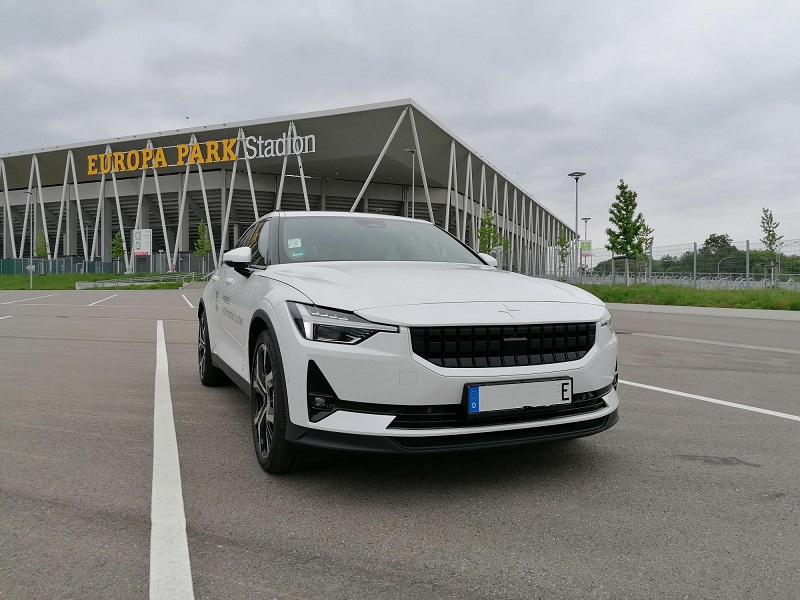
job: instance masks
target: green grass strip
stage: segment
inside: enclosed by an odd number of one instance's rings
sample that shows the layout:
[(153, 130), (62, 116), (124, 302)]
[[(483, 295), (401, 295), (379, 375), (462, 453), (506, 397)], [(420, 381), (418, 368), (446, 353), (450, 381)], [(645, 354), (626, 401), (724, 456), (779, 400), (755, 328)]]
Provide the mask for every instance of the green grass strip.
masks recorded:
[(605, 302), (616, 303), (729, 308), (779, 310), (800, 310), (800, 295), (797, 291), (765, 288), (736, 290), (713, 290), (671, 285), (649, 285), (639, 284), (627, 287), (623, 285), (579, 285)]

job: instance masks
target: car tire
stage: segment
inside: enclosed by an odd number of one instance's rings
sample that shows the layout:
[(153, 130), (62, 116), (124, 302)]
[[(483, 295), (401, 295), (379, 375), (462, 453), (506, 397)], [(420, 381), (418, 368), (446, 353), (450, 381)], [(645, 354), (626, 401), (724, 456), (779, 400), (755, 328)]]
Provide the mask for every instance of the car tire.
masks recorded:
[(279, 347), (269, 331), (265, 330), (259, 336), (255, 344), (251, 365), (251, 409), (253, 438), (257, 459), (263, 470), (272, 474), (277, 474), (292, 471), (300, 466), (295, 447), (285, 439), (286, 426), (288, 419), (288, 406), (285, 380)]
[(226, 382), (227, 378), (222, 370), (213, 365), (211, 355), (211, 350), (206, 313), (202, 311), (199, 316), (198, 337), (198, 366), (201, 383), (206, 386), (211, 387), (219, 385)]

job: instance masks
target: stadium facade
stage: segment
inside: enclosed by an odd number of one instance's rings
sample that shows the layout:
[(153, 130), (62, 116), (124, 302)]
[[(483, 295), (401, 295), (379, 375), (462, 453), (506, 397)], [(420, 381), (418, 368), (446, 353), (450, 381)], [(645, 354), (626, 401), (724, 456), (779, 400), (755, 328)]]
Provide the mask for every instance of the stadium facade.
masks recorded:
[(180, 258), (193, 251), (200, 223), (209, 224), (210, 259), (214, 265), (251, 222), (272, 210), (338, 210), (403, 215), (432, 221), (476, 249), (481, 216), (489, 209), (499, 230), (511, 241), (501, 261), (503, 267), (534, 275), (554, 274), (560, 265), (554, 248), (561, 233), (571, 242), (576, 233), (410, 99), (391, 102), (238, 123), (203, 126), (0, 155), (2, 258), (27, 259), (36, 245), (49, 261), (68, 258), (88, 264), (112, 262), (112, 237), (119, 231), (125, 246), (120, 269), (141, 271), (141, 231), (150, 230), (150, 249), (169, 270), (181, 266)]

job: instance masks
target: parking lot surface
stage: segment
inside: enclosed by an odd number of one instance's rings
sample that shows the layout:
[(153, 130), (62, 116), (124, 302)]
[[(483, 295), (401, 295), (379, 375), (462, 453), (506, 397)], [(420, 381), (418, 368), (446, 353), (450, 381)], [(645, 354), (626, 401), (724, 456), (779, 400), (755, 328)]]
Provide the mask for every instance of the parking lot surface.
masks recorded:
[[(408, 458), (352, 455), (276, 478), (261, 471), (253, 455), (247, 397), (235, 387), (203, 388), (196, 370), (196, 308), (200, 291), (104, 291), (0, 292), (0, 598), (145, 598), (153, 592), (152, 577), (164, 567), (150, 562), (156, 519), (154, 448), (165, 425), (153, 410), (165, 397), (158, 392), (159, 367), (166, 368), (179, 467), (190, 578), (174, 597), (324, 599), (379, 598), (676, 598), (797, 599), (800, 591), (800, 322), (768, 314), (754, 320), (734, 313), (674, 314), (611, 306), (620, 343), (620, 422), (608, 431), (590, 438), (498, 450)], [(163, 330), (164, 355), (159, 355), (159, 326)]]

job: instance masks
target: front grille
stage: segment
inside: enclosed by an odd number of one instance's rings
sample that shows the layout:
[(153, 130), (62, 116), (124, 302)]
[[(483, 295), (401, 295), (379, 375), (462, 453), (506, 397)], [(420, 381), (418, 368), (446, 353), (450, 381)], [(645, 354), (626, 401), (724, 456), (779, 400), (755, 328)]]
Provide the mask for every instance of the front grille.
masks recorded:
[(595, 344), (596, 322), (582, 323), (504, 326), (454, 327), (410, 327), (413, 353), (440, 367), (453, 368), (481, 368), (522, 366), (560, 363), (578, 360), (584, 357)]

